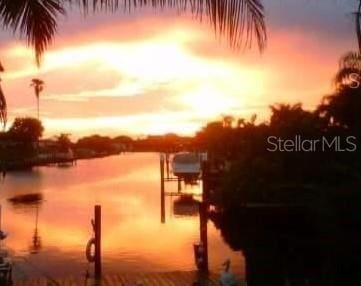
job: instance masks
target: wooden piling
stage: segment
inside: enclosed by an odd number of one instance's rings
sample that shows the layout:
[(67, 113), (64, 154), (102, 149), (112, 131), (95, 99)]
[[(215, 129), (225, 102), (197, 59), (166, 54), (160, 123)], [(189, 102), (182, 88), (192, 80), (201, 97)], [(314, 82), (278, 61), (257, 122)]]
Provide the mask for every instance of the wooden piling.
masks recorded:
[(202, 271), (206, 274), (210, 273), (209, 272), (208, 253), (208, 248), (207, 225), (208, 218), (209, 200), (209, 165), (207, 160), (203, 160), (202, 163), (202, 201), (199, 205), (200, 228), (200, 240), (204, 248), (204, 254), (203, 258), (204, 262)]
[(170, 177), (170, 173), (169, 162), (169, 153), (166, 153), (166, 169), (167, 179), (171, 178)]
[(161, 154), (160, 157), (160, 168), (161, 192), (161, 223), (165, 223), (165, 194), (164, 169), (164, 154)]
[[(204, 279), (200, 283), (198, 273), (194, 271), (174, 271), (172, 272), (151, 272), (145, 273), (141, 272), (127, 273), (122, 273), (103, 275), (102, 279), (96, 282), (91, 279), (87, 282), (84, 283), (84, 278), (80, 277), (65, 277), (57, 279), (53, 281), (50, 280), (45, 277), (35, 278), (30, 278), (26, 280), (15, 280), (13, 286), (43, 286), (47, 285), (56, 286), (82, 286), (87, 285), (118, 286), (132, 286), (136, 285), (151, 286), (187, 286), (191, 285), (214, 286), (219, 285), (219, 279), (218, 275), (211, 273)], [(237, 286), (246, 285), (243, 279), (241, 284), (237, 283)]]
[(101, 279), (101, 275), (102, 271), (101, 266), (101, 207), (100, 205), (96, 205), (94, 209), (94, 227), (95, 237), (94, 235), (95, 241), (95, 254), (94, 273), (95, 277), (97, 280)]
[(202, 201), (199, 205), (200, 228), (200, 240), (202, 244), (203, 248), (203, 262), (201, 272), (202, 270), (203, 274), (207, 274), (209, 273), (208, 254), (208, 247), (207, 226), (207, 217), (208, 207), (206, 203)]
[(180, 177), (179, 176), (177, 181), (178, 183), (178, 193), (181, 193), (182, 189), (182, 181)]
[(210, 190), (209, 185), (209, 165), (207, 161), (203, 161), (202, 164), (202, 201), (208, 204), (209, 204), (209, 194)]

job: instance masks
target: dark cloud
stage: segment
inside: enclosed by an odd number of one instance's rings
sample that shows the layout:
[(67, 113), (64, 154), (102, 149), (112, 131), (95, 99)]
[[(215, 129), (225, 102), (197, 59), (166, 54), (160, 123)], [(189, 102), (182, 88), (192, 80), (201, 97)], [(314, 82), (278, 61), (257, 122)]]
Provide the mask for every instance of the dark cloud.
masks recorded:
[(345, 40), (349, 40), (355, 38), (352, 12), (356, 9), (357, 0), (264, 0), (266, 12), (267, 21), (270, 29), (283, 30), (290, 32), (300, 30), (308, 32), (311, 35), (318, 35), (323, 38), (330, 41), (330, 43)]

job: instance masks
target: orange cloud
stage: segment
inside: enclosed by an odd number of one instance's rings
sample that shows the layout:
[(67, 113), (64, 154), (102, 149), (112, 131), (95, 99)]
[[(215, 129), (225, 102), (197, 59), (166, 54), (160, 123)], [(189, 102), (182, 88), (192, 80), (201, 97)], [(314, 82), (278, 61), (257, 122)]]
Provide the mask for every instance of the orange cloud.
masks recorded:
[(41, 114), (48, 135), (61, 132), (74, 133), (78, 136), (91, 133), (115, 134), (120, 133), (138, 134), (172, 132), (187, 134), (193, 133), (208, 121), (227, 113), (247, 117), (257, 112), (261, 121), (268, 118), (268, 105), (278, 102), (303, 102), (309, 109), (316, 105), (324, 94), (330, 92), (332, 76), (337, 67), (337, 58), (342, 53), (343, 45), (325, 48), (317, 37), (310, 37), (304, 32), (271, 31), (269, 46), (263, 55), (253, 52), (243, 54), (231, 51), (226, 45), (215, 38), (208, 26), (191, 21), (188, 16), (175, 19), (166, 16), (158, 18), (146, 15), (130, 22), (115, 20), (78, 32), (74, 31), (69, 36), (61, 33), (56, 43), (45, 56), (43, 65), (39, 70), (29, 60), (32, 56), (32, 51), (18, 44), (9, 44), (3, 49), (8, 67), (3, 84), (8, 97), (11, 117), (18, 116), (21, 110), (28, 115), (35, 115), (35, 100), (29, 85), (31, 77), (42, 77), (47, 84), (41, 99)]

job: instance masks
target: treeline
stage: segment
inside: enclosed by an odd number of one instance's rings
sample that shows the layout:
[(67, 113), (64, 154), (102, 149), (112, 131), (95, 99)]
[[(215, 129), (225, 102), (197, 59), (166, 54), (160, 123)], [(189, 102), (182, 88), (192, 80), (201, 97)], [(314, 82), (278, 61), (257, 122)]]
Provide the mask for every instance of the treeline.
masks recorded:
[(211, 200), (214, 207), (211, 213), (211, 219), (220, 231), (225, 241), (235, 250), (241, 250), (246, 260), (247, 285), (359, 285), (358, 271), (361, 260), (360, 236), (361, 224), (361, 90), (361, 55), (357, 53), (349, 53), (340, 60), (340, 68), (335, 77), (335, 91), (330, 95), (326, 96), (314, 110), (304, 110), (300, 104), (293, 105), (281, 104), (272, 106), (269, 121), (256, 124), (255, 116), (251, 120), (235, 119), (230, 116), (224, 118), (223, 122), (210, 123), (197, 136), (204, 148), (211, 152), (211, 165), (221, 173), (220, 180), (213, 182)]
[[(219, 211), (232, 211), (254, 205), (295, 207), (303, 207), (323, 217), (323, 221), (329, 221), (332, 227), (361, 225), (361, 160), (361, 85), (354, 85), (354, 78), (361, 80), (361, 58), (359, 54), (349, 54), (341, 60), (340, 70), (335, 78), (335, 91), (324, 98), (314, 110), (304, 110), (301, 104), (278, 104), (271, 106), (271, 115), (269, 121), (256, 124), (256, 116), (250, 120), (236, 119), (228, 116), (222, 121), (209, 124), (195, 137), (199, 145), (210, 152), (212, 165), (223, 172), (221, 181), (212, 194), (213, 203)], [(351, 86), (350, 81), (351, 75), (353, 80)]]
[(174, 152), (184, 150), (188, 150), (194, 148), (194, 138), (179, 136), (175, 134), (157, 135), (150, 135), (146, 137), (134, 139), (128, 136), (122, 135), (114, 137), (98, 135), (92, 135), (83, 137), (75, 141), (71, 139), (71, 134), (62, 134), (48, 138), (43, 138), (44, 128), (41, 121), (37, 119), (28, 117), (16, 118), (8, 131), (0, 133), (0, 161), (27, 161), (41, 154), (62, 153), (72, 150), (76, 158), (90, 158), (107, 156), (124, 152)]
[(327, 209), (332, 202), (349, 199), (345, 204), (353, 205), (355, 196), (360, 200), (361, 172), (360, 165), (361, 161), (359, 129), (350, 127), (343, 124), (334, 117), (330, 122), (325, 114), (319, 111), (325, 107), (323, 103), (314, 111), (305, 111), (300, 104), (292, 105), (279, 104), (271, 107), (271, 117), (269, 122), (256, 124), (254, 120), (238, 120), (237, 124), (229, 124), (229, 118), (224, 122), (216, 122), (208, 124), (196, 137), (196, 141), (200, 148), (208, 150), (212, 166), (222, 172), (222, 185), (214, 195), (215, 204), (222, 209), (236, 208), (251, 204), (317, 205)]
[(175, 152), (183, 150), (188, 150), (192, 148), (194, 141), (192, 137), (179, 136), (175, 134), (166, 134), (164, 135), (150, 135), (144, 138), (138, 138), (134, 139), (128, 136), (123, 135), (114, 137), (95, 135), (84, 137), (73, 143), (72, 145), (77, 154), (81, 157), (91, 156), (95, 154), (102, 155), (116, 154), (122, 152)]

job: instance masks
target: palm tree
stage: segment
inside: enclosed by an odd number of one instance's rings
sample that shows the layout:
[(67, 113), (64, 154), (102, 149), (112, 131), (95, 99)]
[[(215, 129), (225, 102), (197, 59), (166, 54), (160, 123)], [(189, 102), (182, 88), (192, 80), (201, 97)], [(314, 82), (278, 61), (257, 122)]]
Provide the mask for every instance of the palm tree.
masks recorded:
[(357, 38), (359, 50), (360, 54), (361, 52), (361, 0), (359, 0), (358, 8), (356, 12), (355, 13), (355, 18), (356, 30)]
[[(189, 11), (200, 20), (204, 14), (213, 26), (215, 31), (219, 34), (227, 37), (230, 46), (235, 48), (246, 47), (251, 47), (254, 39), (256, 39), (260, 51), (264, 49), (267, 41), (265, 21), (264, 20), (264, 8), (261, 0), (132, 0), (46, 0), (0, 0), (0, 23), (5, 29), (9, 29), (14, 32), (18, 32), (26, 37), (28, 45), (34, 47), (36, 63), (40, 65), (43, 54), (52, 42), (57, 29), (57, 21), (59, 16), (66, 14), (66, 8), (69, 8), (72, 4), (76, 4), (87, 14), (90, 9), (94, 12), (101, 10), (105, 10), (114, 11), (121, 8), (130, 11), (142, 6), (150, 6), (161, 9), (166, 7), (175, 8), (181, 11)], [(6, 112), (6, 106), (4, 98), (0, 98), (0, 113)], [(3, 115), (0, 121), (4, 122)]]
[(33, 78), (32, 81), (31, 86), (34, 87), (34, 92), (36, 97), (37, 103), (37, 116), (38, 120), (40, 120), (39, 107), (40, 93), (43, 91), (44, 87), (44, 81), (41, 80), (41, 79)]
[(243, 127), (244, 127), (246, 122), (244, 118), (239, 118), (237, 121), (237, 128), (239, 129)]
[(339, 69), (335, 77), (334, 81), (338, 89), (339, 89), (345, 86), (345, 83), (348, 84), (351, 77), (355, 75), (361, 78), (361, 0), (357, 0), (358, 2), (358, 7), (357, 11), (353, 13), (355, 17), (355, 23), (356, 33), (358, 45), (358, 51), (351, 51), (342, 56), (339, 62)]
[(233, 116), (229, 115), (222, 115), (222, 123), (224, 128), (232, 128), (232, 125), (235, 119)]
[(336, 74), (334, 81), (337, 88), (338, 89), (342, 89), (345, 85), (349, 85), (350, 84), (350, 80), (354, 80), (361, 81), (361, 53), (357, 52), (349, 52), (342, 56), (339, 62), (339, 69)]
[[(1, 87), (1, 83), (0, 86), (0, 122), (4, 123), (3, 124), (4, 129), (5, 128), (7, 120), (7, 106), (6, 99)], [(4, 72), (5, 70), (0, 61), (0, 72)], [(0, 84), (1, 82), (1, 77), (0, 79)]]

